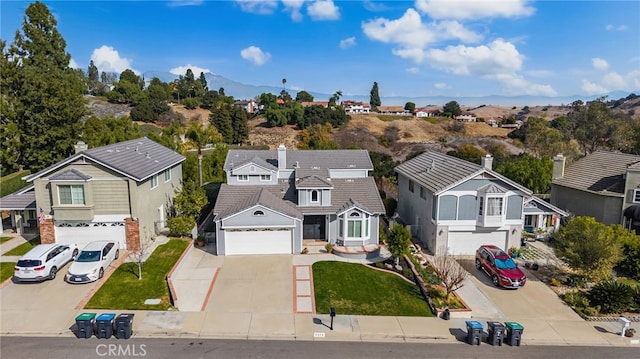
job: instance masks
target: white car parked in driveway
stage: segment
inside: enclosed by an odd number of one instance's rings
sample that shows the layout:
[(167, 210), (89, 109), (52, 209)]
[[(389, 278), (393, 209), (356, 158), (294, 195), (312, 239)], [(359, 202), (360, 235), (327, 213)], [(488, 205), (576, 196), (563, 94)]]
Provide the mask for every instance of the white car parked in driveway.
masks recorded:
[(78, 253), (78, 249), (74, 245), (64, 244), (57, 244), (44, 244), (38, 245), (33, 248), (26, 254), (19, 258), (14, 268), (13, 280), (17, 282), (26, 281), (43, 281), (47, 279), (54, 279), (58, 271), (66, 264), (74, 259)]
[(87, 283), (95, 281), (103, 277), (104, 273), (110, 264), (119, 257), (119, 250), (117, 242), (107, 241), (96, 241), (88, 244), (82, 249), (69, 268), (65, 278), (68, 283), (78, 284), (79, 283)]

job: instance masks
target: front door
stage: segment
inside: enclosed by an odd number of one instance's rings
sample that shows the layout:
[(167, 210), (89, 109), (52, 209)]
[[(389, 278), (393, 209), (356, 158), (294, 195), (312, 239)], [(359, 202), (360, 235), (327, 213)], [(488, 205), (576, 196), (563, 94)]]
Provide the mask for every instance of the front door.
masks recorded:
[(303, 223), (303, 239), (316, 239), (325, 240), (325, 227), (326, 219), (324, 215), (313, 215), (309, 216), (305, 216)]

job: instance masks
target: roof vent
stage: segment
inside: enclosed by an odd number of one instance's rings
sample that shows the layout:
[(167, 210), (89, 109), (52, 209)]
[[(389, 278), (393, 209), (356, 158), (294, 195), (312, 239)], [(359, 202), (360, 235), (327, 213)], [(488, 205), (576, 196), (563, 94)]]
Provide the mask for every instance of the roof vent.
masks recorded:
[(348, 166), (346, 167), (350, 168), (354, 168), (357, 166), (353, 164), (348, 164)]

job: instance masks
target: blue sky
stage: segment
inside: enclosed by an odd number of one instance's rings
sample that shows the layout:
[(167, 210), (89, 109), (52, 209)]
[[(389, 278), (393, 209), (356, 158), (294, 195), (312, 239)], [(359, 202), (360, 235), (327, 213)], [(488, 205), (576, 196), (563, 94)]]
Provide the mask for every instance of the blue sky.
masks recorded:
[[(245, 84), (281, 86), (283, 77), (287, 79), (287, 89), (293, 94), (299, 90), (330, 93), (340, 89), (346, 99), (350, 95), (368, 95), (374, 81), (378, 82), (381, 96), (453, 96), (519, 95), (553, 96), (594, 95), (613, 91), (640, 92), (640, 1), (417, 0), (413, 1), (250, 0), (220, 1), (177, 0), (168, 1), (44, 1), (56, 18), (74, 65), (86, 70), (89, 61), (93, 59), (100, 71), (122, 71), (129, 68), (139, 73), (150, 71), (169, 71), (181, 75), (190, 67), (197, 76), (201, 71), (214, 73)], [(0, 37), (10, 43), (21, 25), (28, 2), (3, 0), (0, 6)]]

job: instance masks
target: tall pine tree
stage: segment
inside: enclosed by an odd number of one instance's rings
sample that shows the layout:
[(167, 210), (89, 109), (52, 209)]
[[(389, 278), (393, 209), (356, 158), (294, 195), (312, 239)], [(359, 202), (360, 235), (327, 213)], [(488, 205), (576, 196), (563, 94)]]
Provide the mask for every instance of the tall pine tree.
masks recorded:
[[(2, 152), (8, 151), (12, 156), (1, 156), (3, 172), (22, 165), (33, 172), (44, 168), (72, 154), (81, 130), (81, 120), (86, 111), (85, 101), (83, 95), (85, 88), (77, 72), (69, 67), (70, 56), (66, 51), (66, 42), (56, 28), (57, 22), (45, 4), (35, 1), (26, 8), (21, 32), (17, 31), (13, 42), (6, 51), (2, 46), (2, 82), (0, 88), (2, 100), (2, 116), (0, 134), (11, 132), (21, 140), (12, 143), (2, 142), (12, 147), (2, 149)], [(7, 162), (13, 156), (15, 161)], [(11, 110), (5, 112), (5, 106)]]
[(377, 82), (374, 82), (372, 88), (370, 92), (370, 102), (371, 110), (373, 111), (377, 111), (377, 107), (381, 105), (381, 101), (379, 95), (379, 91)]

